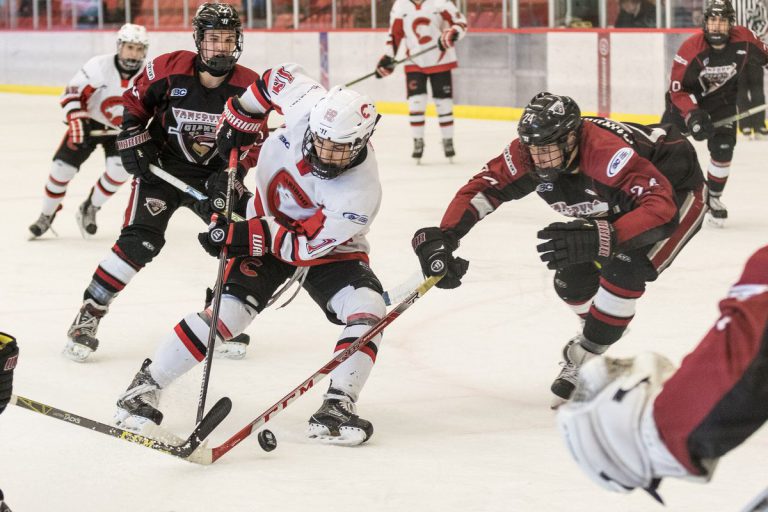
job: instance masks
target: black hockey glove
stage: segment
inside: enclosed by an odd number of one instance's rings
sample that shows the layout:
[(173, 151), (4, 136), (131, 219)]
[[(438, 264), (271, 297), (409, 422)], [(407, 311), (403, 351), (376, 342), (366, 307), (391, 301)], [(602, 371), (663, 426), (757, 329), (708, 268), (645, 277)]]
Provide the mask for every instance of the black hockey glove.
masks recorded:
[(227, 258), (233, 258), (243, 256), (263, 256), (269, 252), (270, 233), (267, 223), (258, 217), (244, 221), (234, 222), (228, 222), (224, 216), (218, 216), (209, 226), (208, 231), (198, 234), (198, 240), (205, 251), (212, 256), (218, 257), (222, 247), (227, 246)]
[(542, 261), (546, 263), (549, 269), (561, 269), (573, 265), (593, 261), (604, 263), (612, 257), (615, 240), (614, 229), (609, 222), (602, 220), (594, 220), (578, 219), (570, 222), (556, 222), (551, 224), (537, 233), (537, 238), (549, 240), (538, 245), (537, 250)]
[[(228, 173), (225, 169), (211, 174), (206, 181), (205, 186), (206, 195), (208, 196), (207, 210), (211, 213), (225, 213), (228, 182)], [(233, 202), (233, 211), (238, 212), (243, 212), (245, 205), (241, 204), (246, 196), (246, 190), (243, 184), (243, 178), (247, 172), (242, 166), (238, 165), (234, 183), (233, 193), (231, 199)]]
[(714, 126), (710, 117), (709, 113), (702, 109), (697, 109), (690, 112), (687, 119), (687, 127), (689, 132), (695, 140), (700, 141), (705, 140), (712, 136), (714, 130)]
[(458, 248), (459, 244), (457, 237), (452, 231), (444, 231), (436, 227), (428, 227), (417, 230), (412, 240), (412, 246), (419, 259), (423, 274), (428, 277), (433, 276), (445, 276), (435, 285), (439, 288), (452, 289), (461, 285), (461, 278), (465, 275), (470, 262), (461, 258), (454, 257), (452, 253)]
[(139, 127), (122, 130), (117, 137), (117, 146), (123, 166), (127, 172), (139, 178), (143, 181), (149, 183), (156, 183), (161, 180), (151, 173), (149, 166), (151, 164), (157, 165), (159, 160), (159, 151), (157, 146), (146, 129)]
[(375, 75), (377, 79), (387, 76), (393, 73), (395, 69), (396, 64), (394, 59), (390, 56), (385, 54), (379, 60), (375, 71)]
[(248, 113), (241, 105), (238, 97), (232, 96), (226, 103), (216, 129), (216, 136), (217, 150), (225, 162), (229, 162), (229, 155), (232, 149), (237, 149), (239, 154), (238, 159), (242, 159), (254, 145), (261, 145), (268, 136), (267, 119), (264, 114)]
[(0, 333), (0, 413), (2, 413), (10, 401), (12, 393), (12, 388), (13, 372), (17, 362), (19, 350), (16, 341), (14, 337), (4, 333)]

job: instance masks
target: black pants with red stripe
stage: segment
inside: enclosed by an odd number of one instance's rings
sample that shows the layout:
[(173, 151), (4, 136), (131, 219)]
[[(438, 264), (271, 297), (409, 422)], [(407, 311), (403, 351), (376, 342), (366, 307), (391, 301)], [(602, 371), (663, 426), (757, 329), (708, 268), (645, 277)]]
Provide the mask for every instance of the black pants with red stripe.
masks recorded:
[[(116, 136), (87, 136), (82, 144), (72, 144), (69, 140), (69, 132), (67, 132), (63, 138), (52, 160), (60, 160), (78, 169), (86, 161), (100, 144), (103, 148), (105, 158), (119, 155), (116, 145)], [(91, 121), (91, 129), (105, 130), (109, 128), (98, 123)]]

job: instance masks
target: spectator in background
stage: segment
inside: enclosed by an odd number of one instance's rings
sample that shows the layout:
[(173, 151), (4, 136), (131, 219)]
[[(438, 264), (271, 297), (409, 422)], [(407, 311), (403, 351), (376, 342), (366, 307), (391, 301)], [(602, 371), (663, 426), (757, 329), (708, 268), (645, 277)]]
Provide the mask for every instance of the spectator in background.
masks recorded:
[(616, 28), (656, 28), (656, 6), (648, 0), (620, 0), (620, 11), (614, 24)]

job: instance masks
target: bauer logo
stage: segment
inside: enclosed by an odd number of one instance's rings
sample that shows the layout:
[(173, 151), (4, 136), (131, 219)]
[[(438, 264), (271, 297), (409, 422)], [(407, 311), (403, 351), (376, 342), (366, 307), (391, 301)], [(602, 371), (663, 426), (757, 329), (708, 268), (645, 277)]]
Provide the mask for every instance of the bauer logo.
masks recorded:
[(617, 175), (631, 158), (634, 154), (633, 150), (629, 148), (622, 148), (615, 153), (609, 164), (607, 168), (607, 177), (613, 177)]
[(170, 94), (171, 97), (181, 97), (186, 96), (188, 92), (186, 88), (173, 88)]
[(344, 212), (343, 215), (345, 218), (353, 222), (363, 225), (367, 224), (369, 219), (367, 215), (361, 215), (351, 212)]

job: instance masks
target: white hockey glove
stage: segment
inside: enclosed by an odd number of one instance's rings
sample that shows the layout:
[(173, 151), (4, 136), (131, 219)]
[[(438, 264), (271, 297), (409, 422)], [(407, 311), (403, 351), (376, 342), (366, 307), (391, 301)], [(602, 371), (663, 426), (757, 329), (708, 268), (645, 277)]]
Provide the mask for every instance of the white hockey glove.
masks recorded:
[(665, 381), (675, 370), (674, 365), (663, 356), (653, 353), (644, 353), (630, 359), (595, 358), (582, 366), (578, 385), (570, 402), (558, 408), (557, 421), (559, 429), (569, 451), (579, 466), (595, 483), (611, 491), (626, 493), (639, 487), (647, 491), (660, 502), (656, 489), (662, 477), (693, 477), (669, 451), (659, 435), (653, 415), (653, 404)]

